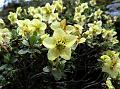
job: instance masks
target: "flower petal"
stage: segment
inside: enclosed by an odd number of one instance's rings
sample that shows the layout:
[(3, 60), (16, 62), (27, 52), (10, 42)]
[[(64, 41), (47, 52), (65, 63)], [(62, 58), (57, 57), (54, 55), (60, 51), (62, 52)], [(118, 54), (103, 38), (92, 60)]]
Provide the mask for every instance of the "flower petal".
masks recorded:
[(71, 48), (66, 48), (62, 50), (60, 54), (60, 56), (66, 60), (69, 60), (71, 57)]
[(65, 44), (66, 42), (66, 47), (69, 47), (67, 48), (72, 47), (72, 45), (76, 42), (77, 38), (77, 36), (71, 35), (70, 34), (65, 36), (66, 40)]
[(58, 56), (59, 58), (60, 53), (59, 50), (58, 50), (55, 48), (51, 49), (50, 48), (47, 55), (49, 60), (54, 61)]
[(45, 30), (47, 27), (48, 26), (44, 23), (42, 22), (40, 23), (41, 25), (41, 30)]
[(60, 28), (60, 22), (56, 21), (55, 21), (50, 25), (52, 26), (50, 26), (52, 30), (58, 30), (56, 29)]
[(45, 38), (43, 41), (43, 44), (46, 48), (51, 49), (49, 48), (54, 48), (56, 46), (56, 42), (54, 38), (52, 37), (47, 37), (49, 38)]
[(55, 39), (57, 40), (62, 38), (67, 35), (65, 34), (67, 33), (63, 32), (65, 31), (59, 28), (57, 28), (54, 32), (53, 37), (57, 38)]
[(75, 27), (71, 25), (67, 25), (66, 28), (67, 33), (71, 33), (75, 31)]
[(86, 40), (84, 37), (80, 39), (79, 42), (80, 43), (84, 43)]

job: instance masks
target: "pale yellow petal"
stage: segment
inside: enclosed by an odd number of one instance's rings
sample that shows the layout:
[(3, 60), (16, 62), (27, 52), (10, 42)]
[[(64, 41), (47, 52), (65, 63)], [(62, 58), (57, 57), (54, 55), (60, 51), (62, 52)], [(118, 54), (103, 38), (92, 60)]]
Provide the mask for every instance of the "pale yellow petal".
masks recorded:
[(77, 36), (71, 35), (70, 34), (65, 36), (66, 40), (65, 45), (66, 43), (66, 47), (72, 47), (75, 42), (76, 42), (77, 38)]
[(60, 53), (56, 48), (52, 48), (54, 49), (49, 49), (48, 54), (47, 55), (49, 60), (53, 61), (57, 58), (59, 57)]
[(51, 27), (52, 30), (58, 30), (56, 29), (60, 28), (60, 22), (56, 21), (52, 23), (50, 27)]
[(81, 38), (79, 41), (79, 43), (83, 43), (87, 40), (85, 38)]
[(71, 48), (66, 48), (62, 50), (60, 54), (61, 58), (65, 59), (66, 60), (70, 60), (71, 56)]
[(59, 28), (57, 28), (54, 32), (53, 37), (55, 37), (57, 39), (55, 40), (63, 38), (66, 36), (66, 33), (64, 32), (65, 31)]
[(52, 37), (47, 37), (49, 38), (45, 38), (43, 41), (43, 45), (47, 48), (50, 49), (55, 47), (56, 45), (56, 40)]
[(47, 27), (47, 25), (45, 23), (41, 22), (41, 30), (45, 30)]
[(71, 25), (67, 25), (66, 27), (66, 31), (67, 33), (71, 33), (75, 31), (75, 27)]

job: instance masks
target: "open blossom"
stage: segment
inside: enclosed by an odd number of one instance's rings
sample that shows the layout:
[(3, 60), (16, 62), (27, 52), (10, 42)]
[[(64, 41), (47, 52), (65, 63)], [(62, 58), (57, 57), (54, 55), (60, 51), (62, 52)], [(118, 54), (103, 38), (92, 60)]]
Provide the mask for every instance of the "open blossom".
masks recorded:
[(22, 37), (25, 37), (29, 35), (32, 35), (34, 30), (31, 24), (31, 21), (28, 19), (24, 19), (26, 20), (21, 20), (17, 21), (18, 26), (18, 30), (17, 28), (19, 35), (22, 35)]
[(115, 78), (119, 75), (120, 71), (120, 62), (119, 53), (117, 53), (114, 51), (107, 51), (106, 54), (101, 56), (101, 60), (103, 61), (102, 71), (105, 72), (106, 72), (111, 76), (109, 77)]
[(21, 6), (20, 8), (19, 6), (16, 11), (16, 14), (19, 15), (21, 14), (22, 10)]
[(52, 61), (59, 57), (59, 56), (64, 59), (67, 60), (69, 60), (71, 57), (71, 48), (76, 41), (77, 37), (73, 35), (67, 34), (61, 29), (57, 29), (59, 30), (54, 31), (54, 33), (52, 37), (45, 38), (43, 42), (43, 45), (47, 48), (49, 49), (48, 54), (48, 59)]
[(41, 22), (42, 20), (42, 16), (41, 12), (42, 8), (40, 7), (34, 8), (36, 7), (29, 7), (28, 9), (28, 13), (34, 17), (32, 18), (39, 19)]
[(102, 30), (102, 22), (100, 21), (96, 21), (98, 22), (94, 21), (94, 23), (90, 23), (88, 24), (89, 28), (89, 30), (92, 34), (97, 35), (101, 34)]
[(81, 33), (82, 35), (82, 31), (83, 27), (82, 26), (78, 24), (74, 24), (74, 26), (70, 25), (68, 25), (66, 24), (66, 20), (65, 19), (60, 22), (56, 21), (51, 24), (51, 29), (55, 31), (59, 29), (56, 28), (59, 28), (63, 30), (68, 34), (71, 34), (77, 36), (77, 41), (78, 43), (82, 43), (85, 42), (86, 39), (82, 37)]
[(63, 11), (65, 7), (64, 8), (62, 0), (56, 0), (58, 1), (54, 0), (53, 0), (53, 4), (55, 7), (55, 8), (58, 12), (62, 12)]
[(39, 12), (38, 11), (35, 7), (29, 7), (28, 9), (28, 13), (33, 16), (34, 15)]
[(75, 30), (74, 26), (70, 25), (67, 25), (66, 23), (66, 19), (62, 20), (61, 22), (55, 21), (52, 23), (50, 27), (51, 27), (51, 29), (55, 31), (59, 29), (56, 28), (59, 28), (63, 30), (67, 33), (70, 33)]
[(94, 23), (88, 23), (89, 31), (88, 29), (85, 33), (84, 31), (84, 35), (87, 35), (87, 38), (93, 38), (91, 37), (96, 36), (102, 33), (103, 28), (102, 27), (102, 22), (100, 21), (96, 21), (98, 22), (94, 21)]
[(35, 32), (36, 32), (40, 35), (43, 35), (45, 32), (46, 27), (47, 27), (45, 23), (40, 21), (41, 20), (35, 19), (34, 18), (31, 22), (33, 28)]
[(0, 44), (5, 43), (9, 43), (9, 42), (11, 38), (11, 32), (6, 28), (2, 29), (0, 29)]
[(58, 13), (55, 13), (55, 6), (53, 5), (48, 4), (50, 3), (46, 3), (45, 7), (42, 7), (41, 11), (42, 9), (42, 13), (43, 21), (45, 21), (49, 23), (50, 23), (55, 20), (58, 19)]
[(82, 3), (82, 4), (75, 8), (75, 13), (79, 13), (80, 14), (84, 12), (84, 10), (88, 8), (88, 3)]
[(98, 9), (98, 10), (94, 12), (94, 18), (96, 19), (97, 18), (101, 18), (101, 16), (103, 12), (102, 10)]
[(93, 6), (97, 4), (96, 1), (98, 0), (90, 0), (91, 7), (92, 6)]
[(107, 40), (109, 40), (112, 44), (116, 44), (120, 41), (118, 41), (116, 36), (117, 32), (115, 31), (114, 30), (114, 29), (107, 30), (103, 29), (102, 32), (102, 37)]
[(84, 25), (86, 18), (86, 16), (79, 13), (75, 13), (74, 18), (75, 21), (81, 25)]
[(11, 24), (16, 23), (17, 19), (17, 14), (12, 12), (11, 11), (9, 15), (8, 16), (9, 21), (10, 19)]

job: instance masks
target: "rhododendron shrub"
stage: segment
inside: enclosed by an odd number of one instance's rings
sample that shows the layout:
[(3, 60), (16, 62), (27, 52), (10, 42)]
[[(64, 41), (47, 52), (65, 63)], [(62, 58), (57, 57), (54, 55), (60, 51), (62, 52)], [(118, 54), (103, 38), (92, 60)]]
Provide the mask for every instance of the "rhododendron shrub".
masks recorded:
[(73, 8), (73, 12), (69, 11), (69, 9), (62, 0), (53, 0), (53, 3), (46, 3), (45, 5), (36, 7), (31, 6), (27, 8), (18, 7), (15, 12), (10, 12), (6, 19), (0, 19), (0, 77), (0, 86), (4, 87), (8, 86), (8, 89), (11, 85), (14, 87), (9, 89), (14, 89), (20, 87), (17, 89), (105, 89), (106, 86), (109, 89), (116, 89), (113, 81), (117, 81), (118, 86), (119, 85), (120, 75), (120, 61), (119, 54), (120, 50), (119, 45), (119, 41), (117, 38), (117, 33), (114, 24), (118, 17), (112, 17), (106, 14), (103, 8), (98, 7), (96, 0), (91, 0), (87, 2), (83, 1), (76, 0), (74, 4), (75, 4)]

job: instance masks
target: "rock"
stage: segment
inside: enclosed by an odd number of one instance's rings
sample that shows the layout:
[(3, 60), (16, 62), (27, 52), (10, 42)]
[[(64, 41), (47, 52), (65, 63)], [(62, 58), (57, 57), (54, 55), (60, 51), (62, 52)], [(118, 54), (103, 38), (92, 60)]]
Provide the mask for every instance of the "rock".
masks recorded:
[(113, 3), (109, 5), (108, 4), (106, 8), (108, 9), (106, 12), (106, 14), (108, 14), (112, 16), (118, 16), (120, 19), (120, 9), (119, 11), (120, 6), (120, 2), (111, 2)]

